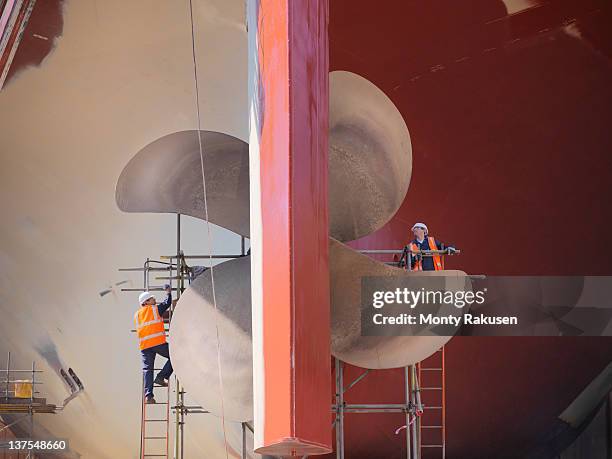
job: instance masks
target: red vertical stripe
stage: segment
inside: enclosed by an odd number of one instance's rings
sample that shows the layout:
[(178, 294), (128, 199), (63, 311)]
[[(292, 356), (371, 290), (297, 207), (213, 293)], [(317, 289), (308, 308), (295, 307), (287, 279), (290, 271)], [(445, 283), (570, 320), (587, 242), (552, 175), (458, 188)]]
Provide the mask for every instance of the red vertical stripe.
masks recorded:
[(261, 199), (264, 383), (265, 411), (264, 444), (257, 452), (281, 455), (328, 452), (331, 444), (331, 421), (329, 383), (330, 359), (327, 185), (328, 75), (327, 32), (328, 6), (326, 1), (260, 0), (258, 13), (259, 75), (263, 102), (261, 111), (260, 160)]
[(263, 264), (262, 268), (264, 365), (265, 385), (265, 427), (264, 438), (266, 444), (278, 441), (289, 434), (288, 428), (291, 424), (292, 410), (291, 333), (292, 307), (291, 288), (291, 225), (290, 202), (291, 198), (290, 167), (291, 154), (290, 149), (288, 15), (287, 1), (261, 0), (259, 12), (259, 63), (264, 102), (262, 130), (260, 140), (260, 159), (263, 248)]

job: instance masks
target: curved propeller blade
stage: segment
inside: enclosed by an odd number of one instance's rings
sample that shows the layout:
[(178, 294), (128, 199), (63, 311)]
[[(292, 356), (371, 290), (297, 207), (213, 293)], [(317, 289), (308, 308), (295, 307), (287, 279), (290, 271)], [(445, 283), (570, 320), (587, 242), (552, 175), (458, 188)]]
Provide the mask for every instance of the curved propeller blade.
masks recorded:
[[(151, 143), (138, 152), (129, 162), (120, 175), (116, 188), (116, 201), (119, 208), (126, 212), (180, 213), (205, 220), (202, 168), (197, 130), (174, 132)], [(206, 179), (208, 212), (209, 221), (245, 237), (249, 237), (249, 195), (248, 144), (232, 136), (212, 131), (201, 131), (201, 135)]]

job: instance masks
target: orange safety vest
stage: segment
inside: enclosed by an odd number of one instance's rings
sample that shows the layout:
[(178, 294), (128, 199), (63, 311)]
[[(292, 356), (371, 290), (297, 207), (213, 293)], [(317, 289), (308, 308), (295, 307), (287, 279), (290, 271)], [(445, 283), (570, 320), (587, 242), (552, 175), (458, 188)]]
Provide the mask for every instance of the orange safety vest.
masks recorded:
[(134, 320), (141, 351), (142, 350), (155, 346), (166, 343), (166, 339), (163, 318), (160, 317), (157, 305), (147, 305), (142, 307), (134, 314)]
[[(443, 257), (439, 255), (433, 255), (434, 268), (436, 271), (444, 269)], [(427, 237), (430, 250), (438, 250), (437, 245), (433, 237)], [(414, 266), (413, 271), (422, 271), (422, 260), (417, 260)], [(415, 243), (411, 243), (410, 248), (413, 253), (419, 253), (419, 247)]]

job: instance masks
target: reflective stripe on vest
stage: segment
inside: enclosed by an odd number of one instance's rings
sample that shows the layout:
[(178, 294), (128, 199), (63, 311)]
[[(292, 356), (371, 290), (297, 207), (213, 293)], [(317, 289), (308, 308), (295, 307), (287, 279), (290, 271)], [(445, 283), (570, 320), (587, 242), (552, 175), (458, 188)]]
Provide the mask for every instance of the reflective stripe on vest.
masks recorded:
[(134, 319), (141, 350), (149, 348), (166, 342), (165, 332), (163, 320), (159, 315), (157, 305), (148, 305), (146, 306), (142, 306), (135, 314)]
[[(421, 271), (422, 269), (421, 261), (417, 259), (415, 259), (415, 263), (412, 267), (410, 262), (408, 265), (408, 268), (413, 271)], [(417, 252), (418, 254), (419, 248), (415, 243), (414, 243), (410, 243), (411, 258), (412, 256), (413, 258)]]
[[(433, 255), (432, 258), (433, 258), (434, 270), (438, 271), (439, 270), (444, 270), (443, 257), (439, 255)], [(438, 250), (437, 245), (433, 237), (428, 237), (428, 244), (430, 250)], [(417, 260), (412, 270), (415, 271), (422, 271), (422, 260)], [(419, 247), (415, 243), (411, 243), (410, 248), (413, 253), (419, 253)]]

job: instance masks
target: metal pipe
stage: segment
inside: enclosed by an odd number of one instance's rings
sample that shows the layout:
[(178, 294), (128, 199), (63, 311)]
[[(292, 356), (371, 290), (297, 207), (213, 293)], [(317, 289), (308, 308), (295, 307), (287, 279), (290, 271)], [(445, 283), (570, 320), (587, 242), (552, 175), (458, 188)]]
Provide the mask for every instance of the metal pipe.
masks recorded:
[(365, 372), (364, 372), (351, 383), (344, 389), (344, 392), (346, 392), (364, 378), (370, 371), (368, 368)]
[(360, 249), (362, 250), (358, 250), (358, 252), (365, 254), (402, 254), (404, 250), (388, 249)]
[(444, 250), (421, 250), (417, 252), (426, 257), (427, 256), (447, 255), (460, 254), (461, 252), (462, 251), (456, 249), (452, 252), (450, 252), (446, 249)]
[[(173, 267), (173, 263), (171, 262), (167, 262), (156, 260), (149, 259), (149, 263), (155, 263), (160, 264), (166, 266)], [(171, 256), (173, 257), (169, 257), (170, 261), (171, 260), (175, 257)], [(151, 269), (150, 267), (149, 271)]]
[(344, 386), (343, 381), (343, 365), (341, 359), (335, 358), (336, 380), (336, 453), (336, 459), (344, 459), (344, 397), (343, 390)]
[(181, 214), (177, 212), (177, 221), (176, 242), (176, 246), (177, 252), (176, 250), (177, 258), (180, 253), (181, 247)]
[[(148, 289), (148, 284), (147, 280), (148, 274), (148, 262), (149, 258), (147, 258), (143, 266), (143, 291), (147, 291)], [(121, 290), (124, 291), (124, 289)]]
[[(395, 410), (399, 410), (403, 412), (409, 409), (409, 405), (405, 404), (346, 404), (345, 402), (343, 410), (346, 411), (347, 409), (372, 410), (383, 409), (387, 410), (391, 409)], [(332, 410), (337, 413), (337, 405), (332, 405)]]
[[(177, 410), (177, 416), (176, 420), (177, 424), (176, 428), (178, 435), (175, 439), (175, 443), (180, 443), (179, 449), (180, 453), (180, 458), (182, 459), (184, 454), (184, 437), (185, 411), (184, 398), (185, 390), (180, 386), (180, 382), (177, 377), (176, 381), (177, 399), (181, 406), (180, 414)], [(181, 295), (184, 282), (182, 278), (184, 269), (182, 256), (181, 243), (181, 214), (177, 213), (176, 247), (176, 300), (178, 301)], [(174, 306), (172, 305), (170, 319), (174, 312)], [(170, 258), (170, 262), (172, 263), (173, 258)]]
[(175, 374), (175, 389), (176, 397), (175, 416), (175, 428), (174, 451), (174, 456), (173, 454), (174, 459), (179, 459), (179, 424), (180, 420), (178, 407), (180, 403), (179, 397), (179, 393), (180, 387), (178, 379)]
[[(407, 459), (411, 459), (411, 444), (410, 440), (412, 427), (410, 423), (410, 413), (411, 412), (407, 411), (405, 416), (406, 428), (406, 455)], [(404, 367), (405, 392), (405, 396), (406, 404), (409, 405), (410, 403), (410, 392), (409, 375), (409, 371), (408, 367)]]
[[(423, 413), (424, 409), (421, 399), (421, 388), (420, 384), (421, 376), (421, 369), (422, 365), (420, 362), (414, 366), (415, 378), (416, 407), (417, 412)], [(422, 429), (421, 431), (422, 421), (421, 416), (417, 416), (415, 422), (415, 429), (418, 435), (418, 440), (419, 458), (421, 457), (422, 439)]]
[(5, 398), (8, 399), (9, 390), (10, 370), (10, 362), (11, 354), (9, 350), (8, 353), (7, 358), (6, 377), (6, 383)]
[(345, 407), (343, 410), (344, 413), (365, 414), (380, 413), (397, 413), (401, 414), (406, 413), (407, 409), (403, 408), (386, 408), (388, 409), (383, 408), (379, 409), (373, 408), (365, 409)]
[(24, 419), (29, 416), (29, 413), (23, 415), (12, 422), (0, 428), (0, 432), (5, 432), (3, 431), (7, 430), (14, 425), (20, 422)]
[[(175, 408), (175, 425), (174, 448), (173, 455), (174, 459), (179, 459), (180, 449), (179, 438), (180, 440), (180, 417), (179, 406), (181, 406), (181, 412), (182, 410), (182, 405), (180, 399), (180, 383), (175, 373), (175, 393), (176, 397)], [(181, 225), (180, 213), (177, 213), (176, 228), (176, 249), (177, 263), (175, 267), (172, 263), (173, 259), (170, 259), (169, 276), (163, 278), (170, 280), (170, 285), (172, 289), (173, 280), (179, 277), (180, 273), (178, 256), (180, 252), (180, 237)], [(174, 307), (171, 304), (169, 315), (169, 321), (171, 321)], [(176, 276), (173, 275), (172, 268), (176, 267)], [(162, 276), (156, 276), (156, 280), (162, 280)]]
[(421, 402), (421, 396), (420, 391), (421, 393), (419, 378), (420, 380), (420, 364), (419, 367), (419, 371), (417, 376), (417, 370), (414, 366), (413, 370), (415, 374), (415, 383), (416, 403), (417, 407), (416, 405), (417, 410), (421, 411), (423, 410), (423, 406)]
[(445, 394), (445, 348), (443, 345), (442, 350), (442, 424), (442, 459), (445, 459), (446, 455), (445, 439), (446, 437), (446, 427), (445, 419), (446, 421)]
[[(32, 384), (30, 396), (30, 439), (34, 439), (34, 412), (32, 406), (34, 402), (34, 387), (36, 371), (35, 368), (35, 361), (32, 361)], [(30, 452), (28, 454), (30, 457)]]
[[(413, 453), (414, 459), (419, 459), (420, 453), (418, 446), (417, 435), (417, 421), (418, 417), (416, 413), (415, 414), (416, 418), (414, 423), (411, 426), (412, 443), (413, 447)], [(416, 384), (415, 380), (416, 378), (415, 365), (409, 366), (411, 378), (410, 385), (411, 385), (410, 398), (412, 406), (416, 406), (416, 397), (415, 392)]]
[(143, 370), (142, 376), (141, 399), (142, 397), (141, 404), (141, 429), (140, 448), (139, 457), (142, 459), (143, 453), (143, 439), (145, 431), (145, 416), (144, 389), (145, 387), (144, 382), (145, 374)]
[[(8, 381), (9, 383), (16, 383), (22, 381), (20, 380), (16, 380), (12, 379)], [(42, 385), (44, 383), (40, 382), (35, 382), (34, 384), (38, 385)], [(12, 390), (9, 390), (10, 393), (14, 393), (16, 391)], [(0, 381), (0, 382), (5, 383), (7, 382), (6, 380), (5, 380)], [(30, 370), (26, 372), (31, 374), (31, 370)], [(36, 371), (36, 373), (40, 373), (40, 371)], [(34, 392), (38, 393), (40, 392), (36, 391)], [(13, 372), (13, 370), (10, 371)]]
[[(239, 254), (237, 255), (183, 255), (182, 257), (185, 259), (229, 259), (240, 258), (244, 256)], [(169, 259), (174, 257), (175, 256), (171, 256), (163, 255), (165, 256), (160, 256), (161, 259)]]
[[(402, 254), (404, 250), (390, 249), (359, 249), (358, 252), (364, 254)], [(447, 255), (458, 254), (462, 252), (456, 249), (452, 252), (450, 252), (446, 249), (442, 250), (421, 250), (417, 252), (425, 256), (443, 255)]]
[[(148, 269), (151, 272), (163, 272), (170, 271), (174, 268), (174, 264), (173, 266), (169, 266), (164, 268), (156, 268), (152, 267)], [(123, 272), (141, 272), (145, 271), (145, 269), (141, 267), (137, 268), (119, 268), (118, 271)]]
[[(185, 414), (185, 409), (182, 409), (180, 415), (180, 458), (183, 459), (184, 455), (184, 436)], [(185, 392), (183, 388), (181, 388), (180, 399), (182, 407), (184, 407), (184, 396)], [(204, 412), (206, 411), (194, 411), (195, 413)]]
[(170, 457), (169, 456), (169, 431), (170, 409), (170, 380), (166, 389), (166, 429), (165, 441), (166, 445), (166, 458)]
[(246, 423), (242, 422), (242, 456), (241, 454), (242, 459), (247, 459), (246, 439), (246, 429), (245, 424)]
[[(13, 373), (19, 372), (24, 373), (30, 373), (33, 371), (30, 369), (24, 370), (20, 370), (10, 369), (10, 372)], [(43, 370), (35, 370), (36, 373), (43, 373)], [(5, 382), (5, 380), (2, 380), (2, 382)], [(14, 380), (10, 380), (13, 382), (14, 382)], [(41, 384), (43, 383), (39, 383), (37, 384)]]

